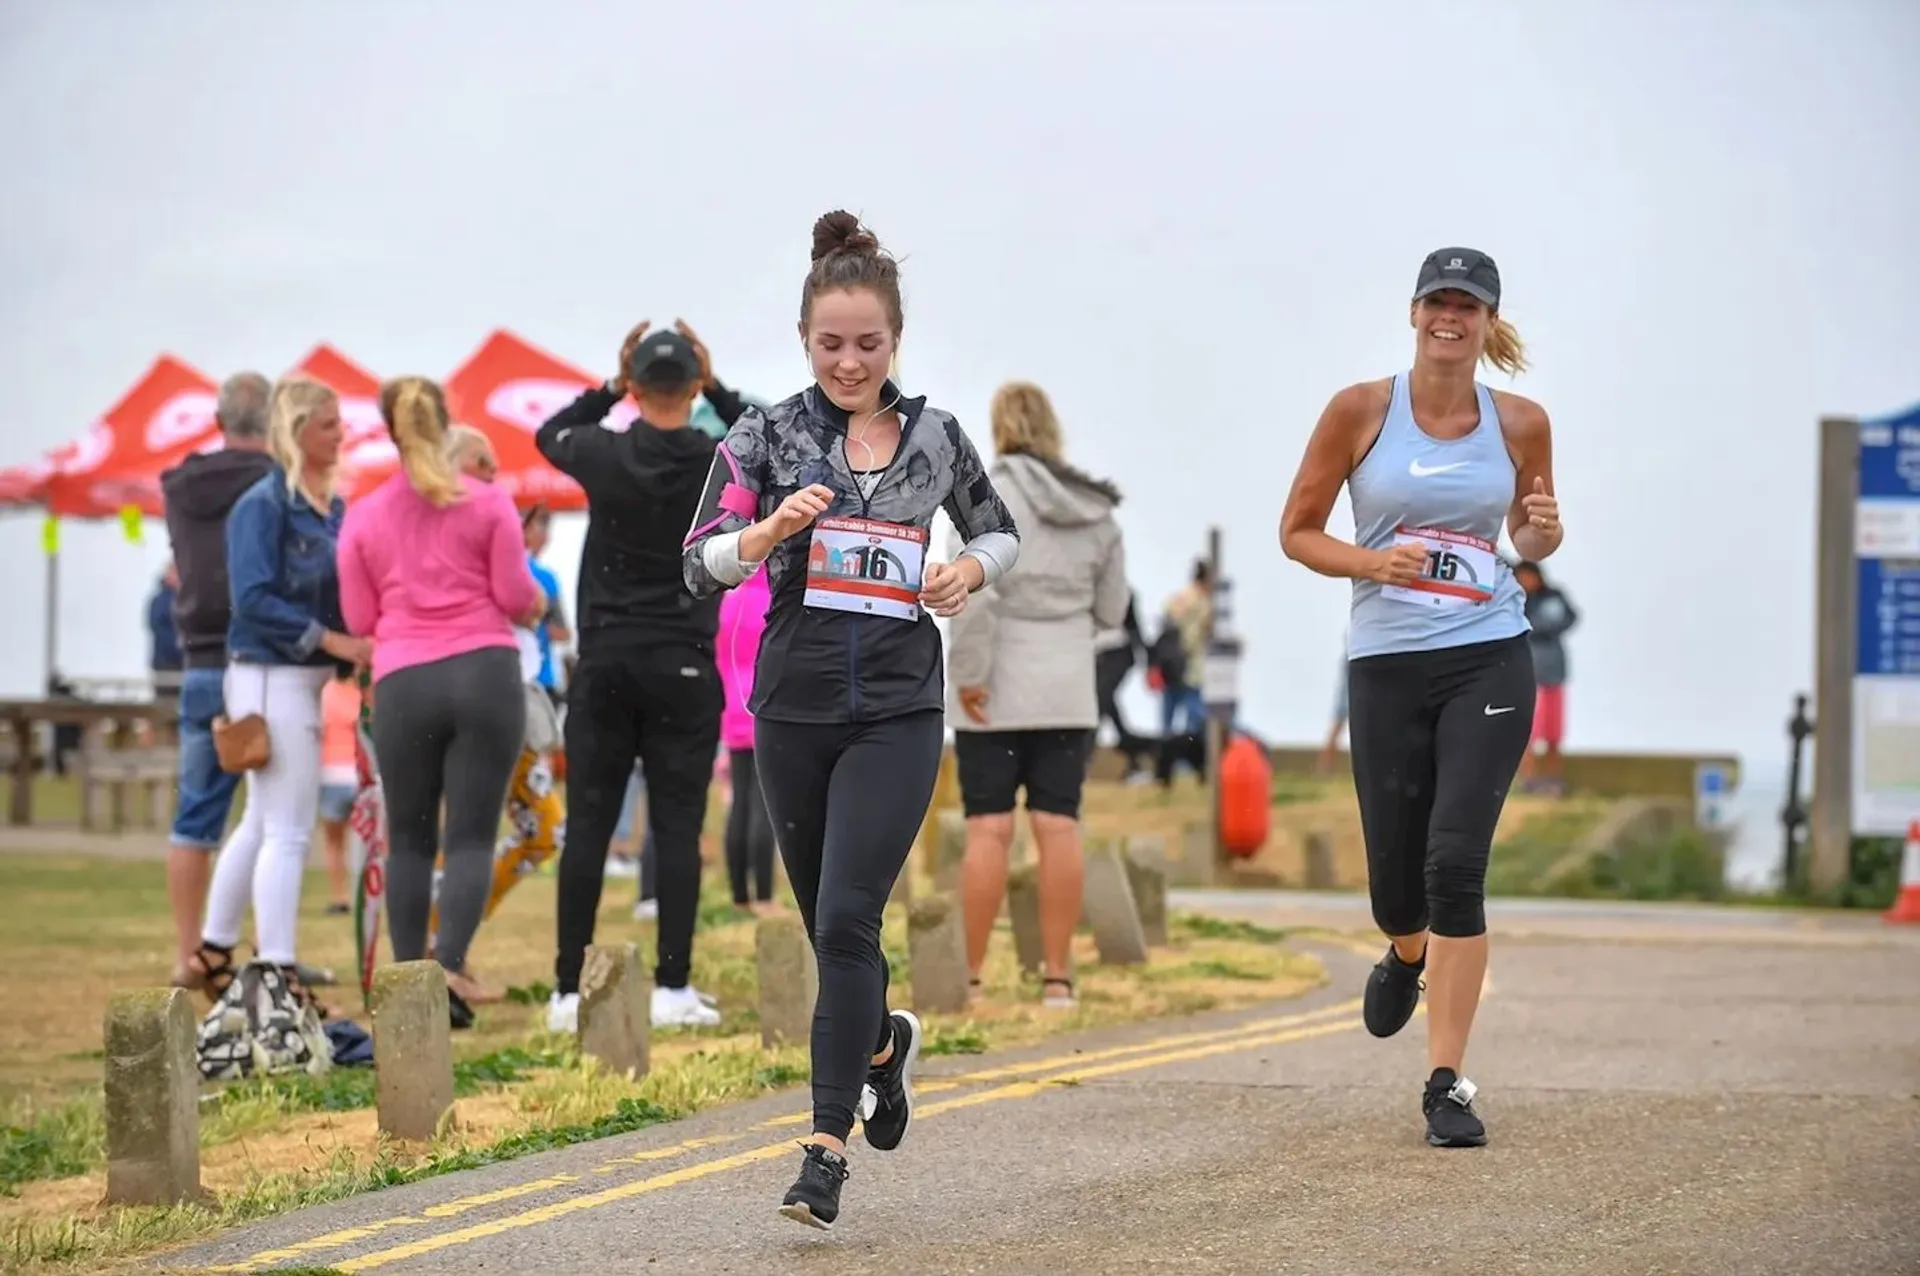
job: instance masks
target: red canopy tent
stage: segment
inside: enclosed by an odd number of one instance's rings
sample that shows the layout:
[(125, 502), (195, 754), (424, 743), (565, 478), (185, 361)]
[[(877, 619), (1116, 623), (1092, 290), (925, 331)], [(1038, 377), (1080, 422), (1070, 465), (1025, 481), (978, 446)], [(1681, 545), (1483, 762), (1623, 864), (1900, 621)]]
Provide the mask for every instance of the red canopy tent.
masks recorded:
[(140, 541), (140, 517), (162, 514), (159, 476), (190, 453), (219, 445), (214, 416), (218, 389), (208, 377), (176, 357), (162, 354), (131, 389), (76, 440), (50, 452), (41, 462), (0, 471), (0, 506), (43, 506), (47, 514), (43, 543), (47, 556), (45, 667), (49, 681), (57, 668), (58, 522), (61, 517), (94, 520), (121, 517), (130, 540)]
[[(454, 418), (484, 432), (493, 443), (499, 465), (498, 483), (505, 486), (522, 509), (540, 501), (557, 512), (585, 511), (586, 499), (578, 484), (549, 465), (535, 447), (534, 436), (542, 422), (600, 380), (504, 330), (498, 330), (444, 383)], [(631, 399), (622, 399), (609, 414), (604, 425), (615, 430), (626, 428), (638, 413)]]

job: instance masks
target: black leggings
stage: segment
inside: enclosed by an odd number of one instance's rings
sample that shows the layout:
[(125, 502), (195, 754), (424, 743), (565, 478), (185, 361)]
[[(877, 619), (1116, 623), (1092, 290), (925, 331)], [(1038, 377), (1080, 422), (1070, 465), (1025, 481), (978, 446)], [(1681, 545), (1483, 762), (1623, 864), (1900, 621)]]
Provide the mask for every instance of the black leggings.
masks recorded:
[(754, 750), (737, 748), (729, 751), (732, 782), (732, 797), (725, 834), (725, 852), (734, 902), (739, 905), (772, 899), (773, 856), (775, 841), (764, 798), (756, 775)]
[(1366, 657), (1349, 662), (1350, 752), (1367, 854), (1372, 912), (1377, 925), (1389, 936), (1410, 936), (1426, 929), (1441, 937), (1473, 937), (1485, 933), (1485, 882), (1492, 839), (1509, 789), (1531, 733), (1535, 684), (1530, 648), (1525, 636), (1444, 649)]
[(944, 714), (931, 710), (878, 721), (847, 724), (798, 724), (756, 719), (756, 756), (760, 783), (784, 863), (815, 952), (820, 982), (811, 1035), (814, 1132), (846, 1140), (871, 1059), (892, 1041), (886, 1000), (889, 972), (879, 941), (884, 907), (917, 835), (933, 791), (944, 740)]
[(494, 853), (504, 802), (525, 734), (525, 704), (516, 649), (488, 648), (390, 672), (375, 684), (372, 736), (385, 799), (389, 841), (387, 910), (395, 961), (421, 960), (425, 955), (443, 800), (445, 805), (445, 870), (440, 889), (435, 957), (448, 970), (461, 971), (490, 894)]

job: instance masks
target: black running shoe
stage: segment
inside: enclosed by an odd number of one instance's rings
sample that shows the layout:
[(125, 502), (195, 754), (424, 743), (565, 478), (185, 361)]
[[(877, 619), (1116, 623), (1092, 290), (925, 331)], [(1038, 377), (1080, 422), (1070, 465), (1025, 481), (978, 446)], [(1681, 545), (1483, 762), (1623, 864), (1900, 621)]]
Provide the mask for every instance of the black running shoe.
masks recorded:
[(1439, 1068), (1434, 1070), (1425, 1088), (1422, 1105), (1427, 1121), (1427, 1141), (1434, 1147), (1483, 1147), (1488, 1141), (1484, 1125), (1471, 1106), (1478, 1087), (1470, 1080), (1457, 1077), (1453, 1069)]
[(900, 1145), (910, 1125), (913, 1113), (912, 1075), (922, 1040), (921, 1024), (910, 1011), (895, 1011), (890, 1014), (893, 1031), (893, 1051), (885, 1064), (870, 1069), (867, 1086), (873, 1097), (871, 1110), (864, 1115), (862, 1125), (864, 1140), (876, 1150), (891, 1151)]
[(463, 1030), (473, 1028), (476, 1018), (475, 1013), (467, 1002), (449, 988), (448, 995), (450, 1027), (454, 1030)]
[(1387, 955), (1375, 965), (1365, 988), (1363, 1011), (1365, 1025), (1370, 1033), (1379, 1038), (1391, 1037), (1404, 1027), (1415, 1012), (1423, 986), (1424, 952), (1418, 964), (1410, 965), (1401, 960), (1390, 944)]
[(805, 1159), (799, 1177), (786, 1194), (779, 1212), (789, 1219), (823, 1230), (830, 1230), (839, 1212), (840, 1189), (850, 1172), (844, 1157), (816, 1144), (807, 1144), (805, 1148)]

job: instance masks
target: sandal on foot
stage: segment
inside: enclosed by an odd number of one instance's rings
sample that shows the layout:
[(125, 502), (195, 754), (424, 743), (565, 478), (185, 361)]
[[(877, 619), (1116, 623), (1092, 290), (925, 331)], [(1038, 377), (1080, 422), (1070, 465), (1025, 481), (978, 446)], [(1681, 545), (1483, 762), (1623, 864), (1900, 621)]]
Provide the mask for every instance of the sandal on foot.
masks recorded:
[(233, 964), (234, 949), (208, 943), (203, 941), (183, 970), (176, 971), (173, 981), (174, 986), (205, 992), (211, 1002), (218, 1002), (237, 974)]
[[(1072, 979), (1064, 977), (1047, 977), (1042, 980), (1043, 988), (1042, 1006), (1051, 1009), (1072, 1009), (1078, 1007)], [(1064, 992), (1056, 991), (1064, 988)]]

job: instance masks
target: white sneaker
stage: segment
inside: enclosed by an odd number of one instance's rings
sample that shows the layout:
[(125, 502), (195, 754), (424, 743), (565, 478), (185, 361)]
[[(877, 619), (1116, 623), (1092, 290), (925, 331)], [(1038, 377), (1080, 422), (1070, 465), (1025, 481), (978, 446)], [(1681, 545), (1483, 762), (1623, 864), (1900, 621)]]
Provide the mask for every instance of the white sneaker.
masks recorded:
[(633, 918), (638, 921), (656, 921), (658, 917), (658, 899), (643, 899), (636, 902), (633, 911)]
[(556, 991), (550, 998), (547, 1015), (548, 1031), (571, 1034), (578, 1032), (579, 993), (561, 995)]
[(691, 987), (671, 988), (657, 986), (653, 989), (651, 1005), (651, 1020), (654, 1027), (704, 1027), (717, 1026), (721, 1021), (721, 1016), (716, 1007), (709, 1004)]
[(621, 856), (608, 856), (603, 875), (605, 879), (633, 879), (639, 876), (639, 865), (637, 857)]

